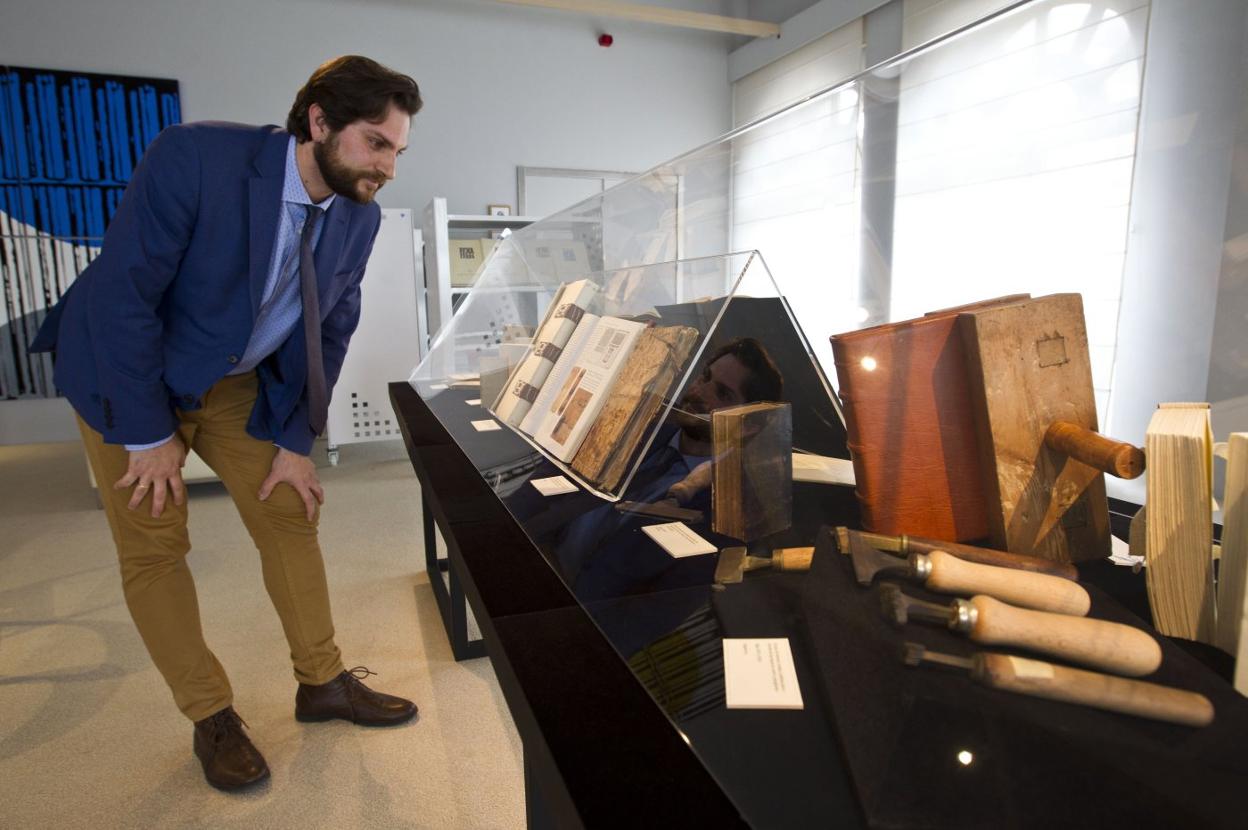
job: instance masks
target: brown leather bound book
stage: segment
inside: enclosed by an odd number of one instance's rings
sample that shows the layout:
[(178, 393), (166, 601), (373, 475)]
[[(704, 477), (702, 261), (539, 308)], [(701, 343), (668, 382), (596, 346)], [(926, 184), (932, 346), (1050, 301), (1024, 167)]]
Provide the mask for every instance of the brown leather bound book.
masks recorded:
[(889, 534), (908, 534), (949, 541), (967, 541), (985, 538), (989, 530), (972, 401), (968, 385), (965, 350), (957, 325), (958, 312), (1018, 300), (1026, 295), (1014, 295), (975, 304), (942, 310), (921, 318), (835, 335), (831, 339), (864, 529)]

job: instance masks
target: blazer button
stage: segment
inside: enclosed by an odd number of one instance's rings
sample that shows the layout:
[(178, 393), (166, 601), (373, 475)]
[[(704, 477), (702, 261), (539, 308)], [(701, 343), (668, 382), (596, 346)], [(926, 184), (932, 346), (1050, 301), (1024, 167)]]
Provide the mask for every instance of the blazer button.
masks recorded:
[(236, 355), (232, 354), (228, 356), (227, 361), (231, 364), (237, 364), (240, 358)]

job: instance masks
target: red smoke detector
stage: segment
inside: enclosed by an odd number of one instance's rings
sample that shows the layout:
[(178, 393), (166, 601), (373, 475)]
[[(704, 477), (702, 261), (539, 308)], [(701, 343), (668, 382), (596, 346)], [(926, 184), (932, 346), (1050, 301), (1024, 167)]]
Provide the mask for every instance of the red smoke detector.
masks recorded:
[(604, 33), (599, 36), (597, 43), (602, 47), (609, 47), (613, 44), (614, 40), (613, 36), (609, 34)]

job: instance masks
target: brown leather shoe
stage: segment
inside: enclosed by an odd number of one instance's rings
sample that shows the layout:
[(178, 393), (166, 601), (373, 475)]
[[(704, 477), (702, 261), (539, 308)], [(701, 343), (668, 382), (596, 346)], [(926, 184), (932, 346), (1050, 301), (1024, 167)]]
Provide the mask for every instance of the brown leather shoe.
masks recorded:
[(296, 719), (303, 722), (317, 722), (335, 719), (344, 719), (363, 726), (393, 726), (409, 721), (417, 714), (417, 706), (409, 700), (373, 691), (361, 682), (362, 678), (377, 674), (363, 667), (356, 667), (339, 674), (336, 678), (322, 685), (300, 684), (296, 695)]
[(270, 771), (263, 757), (242, 730), (244, 723), (231, 706), (194, 723), (193, 750), (201, 762), (208, 783), (220, 790), (236, 790), (269, 778)]

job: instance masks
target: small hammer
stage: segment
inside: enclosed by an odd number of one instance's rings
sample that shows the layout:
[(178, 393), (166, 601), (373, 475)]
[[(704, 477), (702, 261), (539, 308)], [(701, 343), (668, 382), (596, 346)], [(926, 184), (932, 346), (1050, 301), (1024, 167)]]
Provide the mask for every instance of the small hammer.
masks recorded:
[(815, 549), (811, 547), (783, 548), (774, 550), (770, 558), (748, 555), (746, 547), (730, 547), (724, 549), (719, 556), (714, 577), (715, 584), (720, 585), (740, 583), (743, 579), (743, 572), (767, 568), (772, 568), (783, 571), (809, 571)]
[[(1091, 604), (1090, 597), (1085, 589), (1077, 583), (1055, 576), (963, 561), (941, 550), (934, 550), (926, 554), (912, 553), (904, 561), (880, 551), (867, 543), (858, 534), (850, 534), (850, 553), (856, 577), (860, 585), (870, 586), (876, 576), (881, 573), (921, 583), (929, 590), (940, 593), (968, 596), (984, 594), (1018, 606), (1078, 616), (1086, 616)], [(835, 550), (834, 535), (826, 527), (818, 536), (819, 547)]]
[(970, 670), (973, 679), (990, 688), (1098, 708), (1135, 716), (1195, 727), (1205, 727), (1214, 720), (1214, 708), (1209, 699), (1200, 694), (1147, 682), (1122, 678), (1008, 655), (982, 652), (966, 658), (929, 651), (921, 644), (904, 643), (903, 660), (908, 666), (918, 666), (926, 662)]
[(1144, 631), (1127, 625), (1101, 620), (1016, 608), (986, 596), (976, 596), (968, 600), (958, 599), (947, 605), (926, 602), (907, 596), (896, 584), (881, 585), (881, 610), (886, 618), (900, 629), (910, 620), (944, 625), (978, 643), (989, 645), (1016, 646), (1096, 668), (1130, 676), (1142, 676), (1155, 672), (1162, 662), (1162, 652), (1157, 642)]

